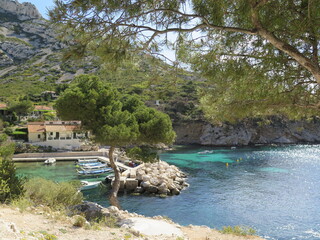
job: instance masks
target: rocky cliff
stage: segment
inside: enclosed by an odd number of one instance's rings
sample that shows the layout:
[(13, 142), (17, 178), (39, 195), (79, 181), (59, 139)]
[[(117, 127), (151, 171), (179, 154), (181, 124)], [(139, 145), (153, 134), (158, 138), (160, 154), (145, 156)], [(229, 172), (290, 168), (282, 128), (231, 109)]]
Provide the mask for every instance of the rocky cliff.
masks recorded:
[(0, 9), (0, 13), (3, 14), (10, 14), (16, 16), (18, 20), (22, 20), (20, 21), (26, 20), (42, 18), (41, 14), (39, 13), (37, 9), (33, 4), (28, 2), (20, 3), (18, 1), (14, 0), (1, 0), (0, 3), (1, 8)]
[(213, 125), (202, 121), (192, 122), (183, 122), (175, 124), (174, 128), (177, 134), (176, 144), (196, 144), (212, 146), (242, 146), (258, 144), (286, 144), (309, 143), (320, 143), (320, 119), (314, 119), (310, 121), (295, 121), (283, 120), (282, 118), (274, 118), (265, 122), (256, 120), (252, 120), (235, 124), (231, 124)]
[(42, 18), (40, 14), (34, 5), (30, 3), (24, 3), (20, 4), (19, 2), (12, 0), (0, 0), (0, 67), (12, 66), (23, 62), (35, 56), (45, 54), (49, 51), (62, 48), (55, 38), (54, 30), (48, 26), (48, 22)]

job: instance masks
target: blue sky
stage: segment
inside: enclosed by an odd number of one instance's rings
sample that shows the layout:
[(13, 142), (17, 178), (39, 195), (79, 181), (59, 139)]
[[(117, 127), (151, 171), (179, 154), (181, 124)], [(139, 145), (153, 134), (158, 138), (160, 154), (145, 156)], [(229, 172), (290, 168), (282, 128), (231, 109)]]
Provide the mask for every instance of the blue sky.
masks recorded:
[(47, 12), (47, 8), (51, 9), (54, 5), (53, 0), (19, 0), (19, 2), (29, 2), (35, 5), (41, 14), (44, 18), (48, 19)]

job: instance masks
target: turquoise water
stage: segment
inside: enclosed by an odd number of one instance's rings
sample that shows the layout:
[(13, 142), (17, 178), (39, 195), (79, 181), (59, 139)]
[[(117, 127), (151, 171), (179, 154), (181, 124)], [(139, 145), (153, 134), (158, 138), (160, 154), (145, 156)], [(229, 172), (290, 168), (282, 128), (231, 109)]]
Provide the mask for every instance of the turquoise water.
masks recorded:
[[(227, 225), (243, 225), (253, 227), (259, 235), (268, 239), (306, 239), (311, 240), (320, 238), (320, 173), (320, 145), (296, 145), (298, 146), (242, 148), (233, 149), (227, 148), (212, 148), (180, 147), (173, 151), (162, 153), (161, 159), (175, 165), (188, 174), (188, 183), (191, 185), (178, 196), (162, 198), (142, 196), (120, 195), (119, 198), (122, 208), (148, 216), (165, 215), (177, 222), (184, 225), (192, 224), (197, 225), (205, 225), (219, 229)], [(54, 166), (44, 166), (39, 163), (30, 163), (28, 164), (17, 164), (18, 172), (31, 176), (37, 175), (57, 180), (71, 180), (77, 178), (73, 163), (59, 163)], [(108, 206), (107, 195), (107, 189), (98, 189), (84, 193), (88, 200), (95, 201), (104, 206)], [(213, 150), (213, 153), (198, 154), (206, 150)]]

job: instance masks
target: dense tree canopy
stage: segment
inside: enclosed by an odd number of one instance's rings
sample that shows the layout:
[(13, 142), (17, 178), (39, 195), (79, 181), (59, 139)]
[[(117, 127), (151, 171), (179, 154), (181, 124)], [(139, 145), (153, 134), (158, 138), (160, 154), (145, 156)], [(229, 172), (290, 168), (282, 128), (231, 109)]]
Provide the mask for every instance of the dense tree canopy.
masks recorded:
[(101, 144), (110, 146), (109, 155), (110, 162), (115, 172), (115, 179), (111, 196), (112, 204), (114, 204), (120, 184), (120, 177), (119, 170), (115, 164), (113, 158), (113, 154), (114, 148), (124, 146), (163, 143), (169, 144), (173, 142), (175, 137), (170, 118), (165, 114), (154, 109), (145, 106), (137, 97), (130, 95), (122, 95), (115, 89), (101, 82), (98, 77), (89, 75), (83, 75), (76, 78), (69, 88), (65, 90), (56, 103), (57, 113), (64, 120), (81, 120), (84, 129), (91, 130), (94, 136), (95, 141)]
[[(316, 114), (320, 106), (319, 90), (320, 78), (319, 52), (320, 26), (320, 0), (291, 0), (287, 1), (253, 0), (193, 0), (179, 1), (175, 0), (119, 1), (108, 0), (104, 1), (58, 0), (50, 15), (54, 22), (63, 24), (62, 33), (66, 40), (72, 40), (71, 53), (80, 56), (85, 54), (86, 50), (96, 50), (100, 55), (113, 59), (118, 59), (133, 51), (139, 50), (159, 53), (163, 45), (172, 46), (180, 59), (192, 64), (194, 69), (202, 73), (212, 81), (211, 87), (201, 92), (203, 106), (210, 117), (218, 120), (229, 119), (254, 115), (264, 115), (278, 113), (283, 113), (299, 117)], [(241, 113), (229, 116), (233, 109), (241, 109)], [(167, 33), (176, 33), (174, 40), (170, 43), (171, 36)]]

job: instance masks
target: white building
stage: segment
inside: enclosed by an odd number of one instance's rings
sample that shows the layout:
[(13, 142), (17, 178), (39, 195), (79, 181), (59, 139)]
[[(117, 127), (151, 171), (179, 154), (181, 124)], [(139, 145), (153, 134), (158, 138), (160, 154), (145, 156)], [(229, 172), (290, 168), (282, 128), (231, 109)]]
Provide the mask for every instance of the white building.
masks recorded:
[(57, 149), (66, 149), (70, 150), (74, 149), (78, 149), (84, 144), (84, 140), (89, 137), (89, 132), (81, 130), (81, 121), (46, 121), (44, 122), (29, 122), (27, 126), (28, 128), (28, 141), (34, 145), (45, 146), (50, 146)]

